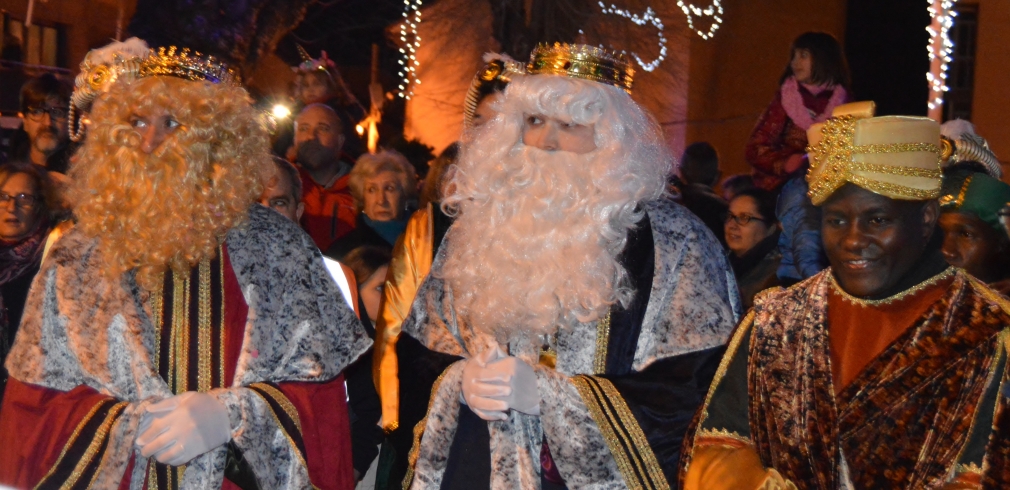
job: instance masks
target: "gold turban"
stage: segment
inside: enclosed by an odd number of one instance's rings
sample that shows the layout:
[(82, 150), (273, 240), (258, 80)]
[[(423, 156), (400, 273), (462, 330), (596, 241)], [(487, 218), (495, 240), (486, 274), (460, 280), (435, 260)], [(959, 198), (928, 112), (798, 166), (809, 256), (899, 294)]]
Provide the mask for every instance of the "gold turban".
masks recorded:
[(810, 197), (814, 205), (820, 205), (838, 189), (849, 182), (870, 191), (893, 199), (910, 200), (933, 199), (939, 197), (941, 182), (941, 151), (940, 124), (926, 117), (894, 116), (874, 117), (874, 102), (856, 102), (836, 107), (827, 121), (813, 125), (808, 131), (810, 169), (807, 175)]

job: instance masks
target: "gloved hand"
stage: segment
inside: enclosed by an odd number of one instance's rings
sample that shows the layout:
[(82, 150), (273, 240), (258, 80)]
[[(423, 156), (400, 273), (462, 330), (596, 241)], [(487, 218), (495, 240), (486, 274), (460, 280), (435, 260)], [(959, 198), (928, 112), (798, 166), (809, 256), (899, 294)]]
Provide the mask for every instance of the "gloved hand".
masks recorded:
[(511, 356), (506, 356), (487, 363), (484, 373), (492, 375), (489, 379), (507, 384), (508, 388), (504, 396), (492, 396), (495, 398), (505, 401), (509, 409), (516, 410), (531, 415), (540, 415), (540, 396), (536, 376), (532, 367), (521, 359)]
[(461, 401), (470, 407), (473, 412), (484, 420), (504, 420), (508, 418), (505, 412), (508, 408), (507, 402), (502, 399), (507, 396), (510, 389), (504, 381), (495, 379), (493, 373), (488, 371), (486, 366), (490, 360), (497, 359), (503, 355), (499, 349), (489, 349), (483, 353), (469, 359), (465, 362), (462, 374), (462, 386)]
[(177, 466), (187, 463), (194, 458), (230, 441), (231, 437), (231, 429), (227, 409), (210, 394), (194, 392), (185, 392), (149, 406), (138, 430), (139, 435), (135, 442), (144, 457), (153, 457), (161, 463)]

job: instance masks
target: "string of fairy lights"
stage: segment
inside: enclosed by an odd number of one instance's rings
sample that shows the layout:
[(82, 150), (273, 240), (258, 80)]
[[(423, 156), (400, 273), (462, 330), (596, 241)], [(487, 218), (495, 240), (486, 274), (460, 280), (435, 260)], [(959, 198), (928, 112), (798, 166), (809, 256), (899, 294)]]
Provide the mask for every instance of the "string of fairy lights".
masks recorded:
[[(418, 33), (418, 28), (421, 22), (422, 0), (404, 0), (403, 20), (400, 25), (400, 38), (401, 44), (400, 53), (404, 56), (399, 61), (400, 67), (399, 74), (401, 81), (398, 86), (398, 95), (408, 100), (412, 97), (414, 87), (421, 83), (418, 75), (419, 63), (417, 55), (422, 40)], [(636, 53), (631, 54), (644, 70), (650, 72), (655, 70), (667, 56), (667, 41), (662, 20), (651, 7), (647, 7), (644, 13), (640, 15), (619, 8), (612, 4), (608, 6), (600, 0), (599, 5), (603, 13), (617, 15), (628, 19), (640, 26), (651, 25), (658, 30), (657, 41), (659, 54), (655, 60), (646, 62)], [(704, 40), (711, 39), (721, 24), (724, 11), (720, 0), (715, 0), (707, 7), (703, 8), (678, 0), (677, 4), (687, 18), (688, 27)], [(712, 21), (707, 30), (702, 30), (695, 27), (695, 18), (710, 17)]]
[[(927, 0), (929, 4), (928, 11), (934, 22), (925, 29), (931, 35), (927, 48), (931, 69), (926, 75), (929, 86), (928, 108), (932, 110), (942, 106), (945, 92), (949, 90), (946, 84), (948, 67), (952, 60), (951, 56), (954, 46), (949, 37), (949, 32), (953, 24), (956, 13), (953, 8), (957, 0)], [(932, 70), (933, 60), (939, 60), (939, 70)], [(934, 29), (934, 25), (938, 25), (938, 29)]]
[(400, 25), (400, 39), (403, 44), (399, 51), (403, 55), (403, 59), (399, 60), (400, 68), (399, 75), (402, 80), (398, 87), (398, 95), (409, 100), (413, 94), (413, 87), (421, 83), (416, 72), (420, 65), (417, 59), (417, 54), (422, 39), (418, 34), (418, 27), (421, 22), (422, 11), (421, 13), (422, 0), (404, 0), (403, 20)]
[(667, 40), (664, 34), (664, 26), (662, 21), (649, 6), (641, 16), (618, 8), (614, 5), (607, 6), (600, 0), (599, 5), (603, 13), (618, 15), (628, 19), (640, 26), (651, 24), (658, 30), (658, 46), (659, 54), (657, 58), (650, 62), (644, 62), (640, 56), (636, 53), (631, 53), (643, 70), (650, 72), (656, 69), (665, 58), (667, 53)]
[[(944, 93), (950, 89), (946, 84), (947, 74), (954, 46), (949, 36), (956, 14), (953, 7), (957, 0), (927, 0), (929, 13), (934, 22), (926, 28), (930, 36), (927, 50), (930, 63), (939, 60), (939, 70), (930, 70), (926, 75), (929, 86), (928, 108), (932, 110), (943, 105)], [(422, 0), (404, 0), (403, 20), (400, 25), (401, 55), (399, 75), (401, 79), (397, 92), (399, 96), (408, 100), (412, 97), (414, 87), (422, 82), (418, 76), (419, 63), (417, 56), (421, 41), (418, 31), (422, 16)], [(603, 13), (621, 16), (640, 26), (651, 25), (657, 29), (658, 57), (646, 63), (636, 52), (631, 54), (646, 72), (652, 72), (665, 60), (667, 53), (667, 40), (664, 33), (665, 28), (662, 20), (650, 6), (640, 15), (600, 1), (598, 5)], [(679, 0), (677, 5), (685, 15), (689, 28), (705, 41), (713, 38), (723, 21), (724, 10), (720, 0), (712, 0), (711, 4), (704, 8)], [(706, 18), (712, 19), (706, 31), (695, 27), (695, 19)]]
[[(686, 3), (682, 0), (678, 0), (677, 5), (685, 15), (688, 23), (688, 27), (704, 40), (711, 39), (722, 23), (722, 16), (724, 11), (720, 0), (713, 0), (709, 6), (703, 9), (692, 4)], [(693, 20), (695, 18), (710, 17), (712, 21), (707, 31), (705, 31), (695, 28)]]

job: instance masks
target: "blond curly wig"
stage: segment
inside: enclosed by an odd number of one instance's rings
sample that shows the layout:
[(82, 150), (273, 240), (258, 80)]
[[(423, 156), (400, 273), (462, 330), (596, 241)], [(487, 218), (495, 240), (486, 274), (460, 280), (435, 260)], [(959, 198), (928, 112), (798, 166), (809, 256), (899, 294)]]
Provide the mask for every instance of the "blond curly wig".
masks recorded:
[[(97, 237), (110, 279), (136, 268), (139, 285), (149, 289), (157, 283), (161, 273), (168, 269), (185, 274), (202, 259), (214, 257), (228, 230), (245, 223), (249, 207), (261, 194), (261, 174), (270, 164), (267, 133), (261, 125), (244, 88), (161, 76), (119, 83), (94, 103), (87, 138), (75, 157), (70, 173), (73, 182), (69, 192), (79, 228), (88, 236)], [(149, 155), (141, 149), (141, 135), (130, 122), (136, 118), (167, 113), (181, 125)]]

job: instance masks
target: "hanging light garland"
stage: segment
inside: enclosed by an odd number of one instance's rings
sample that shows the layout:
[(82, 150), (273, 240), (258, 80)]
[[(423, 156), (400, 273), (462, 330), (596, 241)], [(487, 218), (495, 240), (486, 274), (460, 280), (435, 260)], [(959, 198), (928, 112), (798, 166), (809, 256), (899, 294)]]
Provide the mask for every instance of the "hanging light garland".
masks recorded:
[[(926, 29), (930, 36), (927, 48), (931, 69), (926, 75), (929, 87), (928, 109), (933, 110), (942, 106), (944, 94), (949, 89), (946, 83), (948, 67), (952, 60), (951, 55), (954, 46), (949, 37), (949, 32), (957, 13), (952, 9), (957, 0), (928, 0), (929, 5), (928, 10), (933, 22)], [(933, 27), (938, 25), (938, 29)]]
[[(685, 3), (683, 0), (678, 0), (677, 5), (685, 15), (688, 23), (688, 27), (705, 40), (711, 39), (720, 26), (723, 20), (722, 17), (724, 11), (720, 0), (713, 0), (711, 5), (703, 9), (692, 4)], [(694, 25), (694, 17), (712, 17), (712, 22), (707, 31), (696, 29)]]
[(664, 33), (664, 26), (661, 20), (650, 7), (647, 7), (644, 13), (640, 16), (618, 8), (614, 5), (607, 6), (600, 0), (599, 5), (603, 13), (618, 15), (628, 19), (640, 26), (651, 24), (658, 29), (658, 42), (659, 54), (656, 59), (648, 63), (643, 61), (636, 52), (631, 54), (643, 69), (648, 72), (654, 71), (665, 58), (667, 53), (666, 40)]
[[(420, 46), (421, 38), (417, 32), (421, 19), (422, 0), (404, 0), (403, 20), (400, 25), (400, 40), (403, 46), (399, 49), (404, 58), (399, 61), (401, 82), (398, 87), (398, 96), (409, 100), (413, 94), (413, 87), (421, 83), (417, 73), (419, 62), (416, 58)], [(618, 8), (614, 5), (608, 6), (600, 0), (599, 5), (603, 13), (622, 16), (641, 26), (650, 24), (658, 30), (658, 58), (647, 63), (636, 53), (631, 54), (646, 72), (654, 71), (665, 58), (667, 54), (667, 40), (664, 33), (664, 25), (661, 18), (648, 6), (642, 16)], [(705, 9), (678, 0), (677, 4), (686, 16), (689, 28), (703, 39), (711, 39), (721, 24), (724, 11), (720, 0), (712, 0), (712, 4)], [(695, 17), (710, 17), (713, 21), (706, 32), (694, 27)]]
[(402, 14), (403, 19), (400, 25), (400, 38), (402, 45), (399, 51), (403, 55), (403, 59), (399, 60), (400, 68), (399, 75), (402, 80), (398, 87), (398, 96), (409, 100), (413, 94), (413, 87), (421, 83), (416, 71), (419, 67), (419, 61), (416, 59), (421, 40), (417, 30), (421, 22), (421, 15), (422, 0), (404, 0), (404, 10)]
[[(598, 2), (603, 13), (617, 15), (630, 20), (641, 27), (649, 23), (658, 30), (658, 47), (659, 55), (654, 61), (646, 62), (636, 53), (631, 53), (643, 70), (653, 72), (665, 58), (667, 54), (667, 40), (664, 33), (664, 25), (661, 18), (648, 6), (642, 15), (634, 14), (626, 10), (621, 9), (612, 4), (608, 6), (602, 1)], [(723, 9), (720, 0), (714, 0), (710, 6), (704, 9), (698, 7), (692, 4), (687, 4), (682, 0), (678, 0), (677, 4), (686, 16), (689, 28), (703, 39), (707, 40), (712, 38), (722, 22)], [(695, 28), (694, 23), (694, 17), (711, 17), (713, 21), (706, 32)]]

